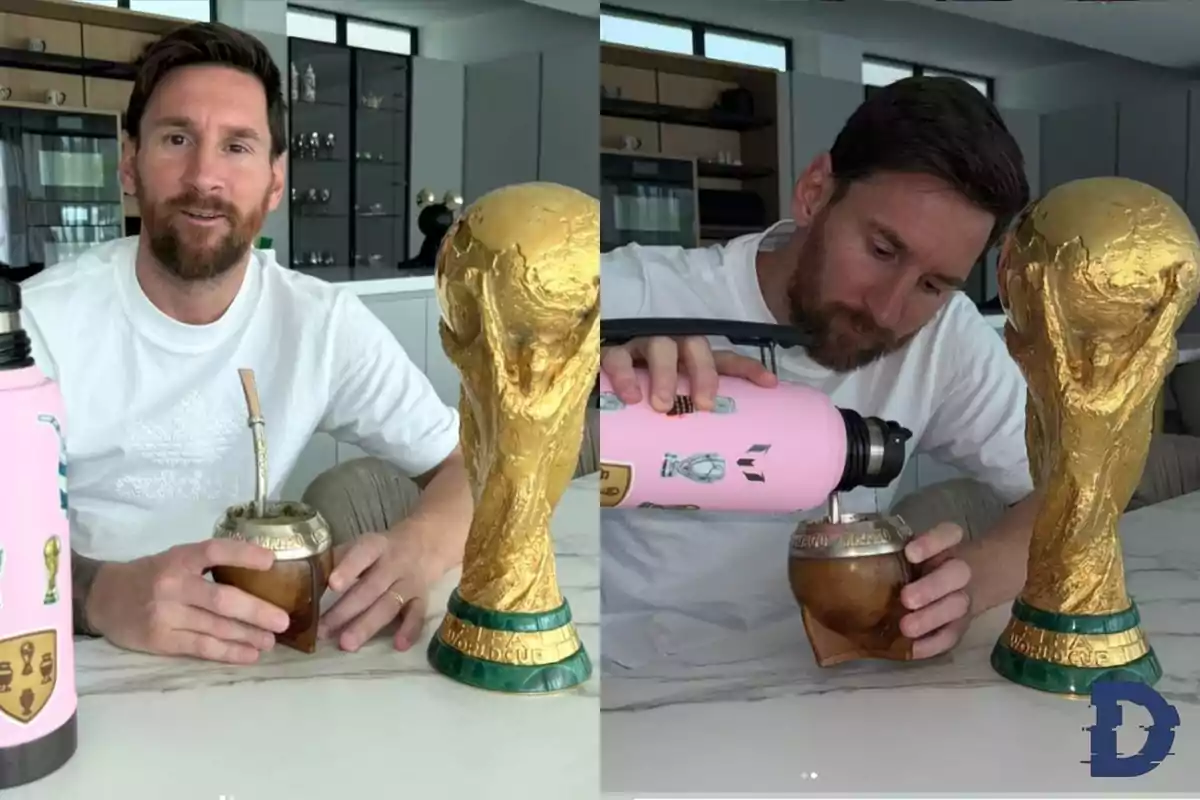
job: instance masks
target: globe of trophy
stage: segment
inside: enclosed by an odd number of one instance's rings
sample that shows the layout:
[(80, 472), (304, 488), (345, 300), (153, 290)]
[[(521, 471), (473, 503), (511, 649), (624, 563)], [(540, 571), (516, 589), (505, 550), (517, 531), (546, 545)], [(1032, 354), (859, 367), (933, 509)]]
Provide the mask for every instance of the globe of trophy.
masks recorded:
[(444, 350), (461, 374), (461, 441), (475, 499), (475, 511), (465, 550), (460, 582), (448, 602), (448, 612), (428, 648), (428, 657), (435, 670), (471, 686), (509, 693), (541, 693), (563, 690), (587, 681), (593, 670), (558, 584), (550, 527), (551, 515), (574, 474), (584, 430), (587, 403), (599, 367), (599, 209), (596, 199), (573, 189), (549, 183), (527, 183), (497, 189), (474, 202), (447, 233), (437, 257), (436, 288), (442, 311), (440, 334)]
[(1032, 480), (1041, 497), (1030, 544), (1026, 582), (990, 660), (995, 671), (1018, 684), (1063, 695), (1086, 695), (1098, 679), (1155, 683), (1163, 670), (1142, 629), (1137, 607), (1127, 592), (1118, 523), (1143, 474), (1153, 428), (1157, 395), (1177, 356), (1176, 331), (1196, 301), (1200, 285), (1200, 242), (1184, 211), (1167, 195), (1149, 186), (1123, 178), (1093, 178), (1060, 185), (1024, 211), (1005, 240), (998, 269), (1000, 299), (1007, 313), (1006, 342), (1028, 381), (1026, 436)]
[(249, 423), (252, 431), (256, 471), (256, 496), (254, 502), (230, 506), (215, 526), (213, 538), (243, 540), (271, 550), (276, 560), (271, 568), (264, 571), (225, 566), (215, 567), (212, 572), (214, 581), (239, 588), (284, 610), (289, 616), (289, 627), (275, 638), (278, 643), (305, 653), (315, 653), (321, 603), (333, 566), (332, 538), (326, 522), (316, 510), (300, 502), (270, 502), (266, 499), (268, 470), (263, 418), (253, 374), (250, 370), (239, 370), (249, 412)]
[(826, 667), (861, 659), (911, 660), (913, 642), (900, 632), (900, 620), (907, 612), (900, 600), (901, 589), (914, 578), (914, 571), (903, 550), (914, 533), (900, 516), (838, 513), (835, 494), (827, 518), (800, 526), (790, 539), (788, 575), (793, 594), (801, 608), (803, 623), (818, 666)]

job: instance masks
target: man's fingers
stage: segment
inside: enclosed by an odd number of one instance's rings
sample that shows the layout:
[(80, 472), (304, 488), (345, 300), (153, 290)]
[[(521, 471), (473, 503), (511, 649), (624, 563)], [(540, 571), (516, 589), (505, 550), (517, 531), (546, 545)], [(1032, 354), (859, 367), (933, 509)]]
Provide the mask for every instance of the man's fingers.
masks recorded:
[(388, 584), (384, 577), (374, 581), (369, 574), (365, 579), (359, 580), (344, 594), (336, 600), (322, 616), (319, 625), (318, 636), (325, 637), (341, 633), (344, 627), (365, 611), (378, 599), (382, 596)]
[(687, 337), (679, 343), (679, 361), (683, 365), (691, 390), (691, 395), (697, 409), (707, 411), (712, 409), (717, 392), (718, 375), (714, 360), (714, 356), (708, 341), (703, 337)]
[(420, 637), (425, 624), (425, 616), (427, 609), (427, 600), (423, 597), (417, 597), (407, 603), (402, 612), (401, 623), (394, 637), (394, 645), (397, 650), (404, 651), (409, 649)]
[(964, 630), (963, 626), (956, 624), (952, 624), (941, 627), (933, 634), (913, 641), (913, 658), (919, 660), (931, 658), (951, 650), (959, 642)]
[(197, 576), (187, 576), (180, 585), (181, 603), (205, 610), (226, 619), (238, 621), (263, 630), (278, 633), (286, 631), (290, 624), (290, 618), (286, 611), (235, 587), (211, 582)]
[(403, 607), (398, 599), (390, 594), (385, 593), (380, 595), (365, 611), (357, 616), (339, 635), (339, 645), (342, 649), (354, 652), (397, 617)]
[(900, 598), (903, 606), (911, 610), (916, 610), (932, 604), (954, 592), (958, 592), (966, 588), (971, 578), (971, 570), (967, 563), (959, 559), (952, 559), (947, 561), (932, 572), (902, 588)]
[(650, 380), (651, 406), (659, 412), (666, 412), (672, 407), (677, 390), (679, 355), (678, 346), (674, 339), (666, 337), (654, 337), (647, 340), (641, 348), (645, 359)]
[(167, 553), (189, 572), (200, 574), (216, 566), (235, 567), (259, 571), (269, 570), (274, 564), (275, 560), (273, 552), (260, 546), (241, 540), (213, 538), (200, 542), (178, 546)]
[(260, 651), (270, 650), (275, 644), (275, 636), (269, 631), (220, 616), (204, 609), (190, 606), (183, 606), (176, 624), (177, 629), (206, 635), (225, 642), (246, 644)]
[(346, 550), (330, 575), (328, 582), (329, 588), (336, 592), (343, 592), (348, 588), (382, 556), (386, 549), (387, 541), (381, 534), (372, 533), (359, 537), (348, 550)]
[(210, 661), (234, 664), (254, 664), (259, 658), (260, 653), (256, 648), (242, 643), (223, 641), (207, 634), (183, 630), (172, 631), (164, 647), (164, 654), (173, 655), (189, 656)]
[[(912, 564), (923, 564), (948, 551), (962, 542), (964, 535), (963, 529), (958, 525), (951, 523), (942, 523), (913, 539), (905, 548), (905, 555)], [(926, 569), (935, 566), (934, 564), (926, 564)]]
[(607, 377), (614, 392), (621, 401), (630, 405), (640, 403), (643, 398), (634, 368), (633, 354), (629, 348), (622, 346), (607, 347), (602, 355), (601, 368)]
[(714, 354), (714, 366), (719, 375), (742, 378), (750, 381), (760, 386), (769, 388), (778, 385), (778, 377), (758, 360), (730, 351), (723, 351)]
[(900, 622), (901, 631), (907, 638), (918, 639), (962, 618), (969, 612), (970, 603), (967, 594), (962, 591), (956, 591), (918, 610), (904, 616)]

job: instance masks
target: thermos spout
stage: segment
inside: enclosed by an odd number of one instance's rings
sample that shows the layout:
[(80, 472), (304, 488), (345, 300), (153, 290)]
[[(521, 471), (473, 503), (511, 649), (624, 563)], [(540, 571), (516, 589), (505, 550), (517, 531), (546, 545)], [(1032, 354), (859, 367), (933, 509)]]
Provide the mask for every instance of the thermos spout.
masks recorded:
[(876, 417), (864, 417), (852, 410), (839, 408), (846, 430), (846, 463), (841, 479), (835, 491), (846, 492), (860, 487), (885, 488), (898, 478), (905, 465), (907, 452), (906, 444), (913, 434), (895, 421), (886, 421)]

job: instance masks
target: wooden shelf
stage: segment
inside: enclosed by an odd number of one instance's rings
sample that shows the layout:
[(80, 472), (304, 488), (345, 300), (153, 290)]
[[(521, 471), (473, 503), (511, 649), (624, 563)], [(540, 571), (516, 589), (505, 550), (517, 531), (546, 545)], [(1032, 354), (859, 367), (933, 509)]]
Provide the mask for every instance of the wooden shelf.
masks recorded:
[(35, 70), (45, 72), (132, 81), (136, 76), (136, 69), (133, 64), (105, 61), (81, 57), (0, 47), (0, 68), (11, 68)]
[(601, 115), (621, 118), (742, 132), (762, 129), (774, 125), (774, 120), (766, 117), (744, 115), (717, 109), (699, 109), (617, 98), (601, 97)]

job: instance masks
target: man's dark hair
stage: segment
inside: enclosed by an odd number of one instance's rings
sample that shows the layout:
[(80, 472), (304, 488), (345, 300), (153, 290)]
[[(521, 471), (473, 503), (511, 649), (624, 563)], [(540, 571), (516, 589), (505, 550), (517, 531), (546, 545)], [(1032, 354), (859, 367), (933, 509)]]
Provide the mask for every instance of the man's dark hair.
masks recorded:
[(993, 245), (1031, 198), (1022, 154), (992, 102), (970, 84), (956, 77), (920, 77), (906, 78), (875, 90), (854, 112), (837, 137), (831, 151), (832, 172), (838, 184), (834, 196), (835, 201), (855, 182), (883, 172), (923, 174), (942, 179), (979, 207), (997, 218), (988, 246)]
[(176, 29), (148, 46), (136, 62), (137, 73), (124, 118), (124, 129), (133, 141), (138, 141), (141, 120), (154, 90), (173, 70), (194, 65), (218, 65), (240, 70), (254, 76), (262, 83), (267, 99), (267, 114), (271, 143), (271, 158), (277, 158), (287, 151), (288, 143), (285, 119), (285, 104), (281, 74), (264, 44), (257, 38), (221, 23), (195, 23)]

